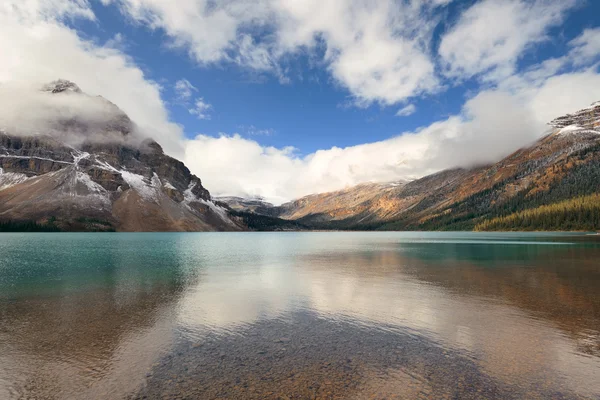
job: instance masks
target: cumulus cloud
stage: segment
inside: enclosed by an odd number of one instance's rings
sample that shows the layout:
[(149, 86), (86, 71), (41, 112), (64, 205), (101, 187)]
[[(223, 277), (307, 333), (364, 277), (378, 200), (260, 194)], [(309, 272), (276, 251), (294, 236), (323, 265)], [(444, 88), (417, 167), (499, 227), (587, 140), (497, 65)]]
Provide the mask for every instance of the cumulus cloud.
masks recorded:
[(522, 73), (514, 74), (504, 79), (497, 84), (500, 87), (511, 92), (526, 91), (537, 88), (546, 83), (549, 78), (567, 72), (588, 71), (593, 73), (597, 68), (600, 57), (600, 29), (586, 29), (578, 36), (567, 43), (567, 53), (562, 56), (547, 59), (537, 64), (530, 66)]
[(498, 81), (513, 74), (518, 59), (529, 46), (546, 40), (548, 29), (561, 23), (567, 10), (577, 5), (576, 0), (484, 0), (473, 5), (462, 14), (454, 27), (443, 36), (439, 49), (446, 75), (451, 77), (468, 78), (480, 74), (484, 79)]
[(198, 97), (192, 101), (193, 93), (199, 90), (186, 79), (180, 79), (175, 83), (174, 88), (176, 95), (176, 99), (179, 104), (187, 108), (188, 112), (201, 120), (210, 120), (211, 118), (210, 112), (213, 108), (211, 104), (205, 101), (203, 97)]
[[(92, 95), (100, 95), (116, 104), (134, 120), (144, 134), (159, 141), (168, 153), (181, 157), (183, 153), (182, 143), (183, 131), (179, 125), (170, 121), (168, 112), (161, 97), (161, 86), (146, 78), (143, 72), (127, 55), (117, 48), (82, 39), (76, 31), (66, 26), (63, 21), (81, 18), (96, 20), (87, 0), (4, 0), (0, 10), (0, 47), (3, 56), (0, 65), (0, 83), (25, 83), (31, 86), (41, 87), (45, 83), (61, 78), (68, 79), (77, 83), (83, 91)], [(9, 105), (11, 99), (5, 99), (0, 108)]]
[(594, 29), (587, 29), (579, 36), (570, 42), (569, 44), (572, 48), (568, 56), (575, 65), (581, 65), (600, 59), (600, 28), (596, 28)]
[(134, 21), (165, 32), (170, 39), (169, 45), (187, 49), (191, 57), (202, 65), (225, 61), (258, 71), (272, 71), (283, 81), (287, 81), (282, 64), (288, 56), (306, 52), (325, 64), (336, 81), (350, 92), (358, 105), (365, 106), (374, 102), (393, 104), (413, 96), (438, 90), (439, 84), (434, 72), (435, 66), (430, 54), (430, 40), (440, 17), (435, 11), (447, 4), (448, 0), (417, 0), (405, 1), (385, 0), (374, 2), (359, 0), (332, 0), (325, 2), (317, 0), (258, 0), (250, 2), (243, 0), (215, 2), (207, 0), (182, 0), (175, 2), (168, 0), (104, 0), (104, 3), (116, 3), (125, 14)]
[(197, 98), (192, 108), (189, 109), (189, 113), (196, 116), (198, 119), (205, 120), (210, 120), (211, 118), (210, 112), (212, 108), (211, 104), (205, 102), (203, 98)]
[(412, 105), (414, 104), (410, 104), (397, 111), (396, 116), (409, 116), (415, 113), (416, 111), (416, 106)]
[(179, 100), (186, 102), (190, 100), (194, 92), (198, 89), (190, 83), (187, 79), (179, 79), (175, 84), (174, 89)]

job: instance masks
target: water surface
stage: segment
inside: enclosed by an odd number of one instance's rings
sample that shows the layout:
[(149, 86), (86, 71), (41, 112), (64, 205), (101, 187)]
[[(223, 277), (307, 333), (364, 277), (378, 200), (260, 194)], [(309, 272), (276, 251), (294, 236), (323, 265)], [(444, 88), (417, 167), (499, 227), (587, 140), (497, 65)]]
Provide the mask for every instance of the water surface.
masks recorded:
[(88, 399), (103, 398), (274, 398), (500, 398), (600, 398), (600, 238), (576, 234), (394, 233), (324, 233), (0, 234), (0, 398)]

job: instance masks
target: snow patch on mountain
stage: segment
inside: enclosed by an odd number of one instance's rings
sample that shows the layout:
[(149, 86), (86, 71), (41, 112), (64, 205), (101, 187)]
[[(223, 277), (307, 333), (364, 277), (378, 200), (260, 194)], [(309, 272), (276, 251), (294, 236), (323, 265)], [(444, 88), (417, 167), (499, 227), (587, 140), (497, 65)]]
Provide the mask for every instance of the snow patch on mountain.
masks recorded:
[(167, 180), (164, 184), (164, 186), (165, 188), (173, 190), (178, 190), (169, 182)]
[(91, 153), (78, 151), (76, 149), (76, 152), (71, 154), (74, 160), (73, 165), (74, 163), (75, 167), (78, 167), (79, 162), (83, 159), (86, 159), (90, 157), (90, 154)]
[(0, 191), (16, 185), (21, 183), (30, 178), (27, 175), (20, 173), (5, 172), (3, 168), (0, 168)]
[(199, 199), (196, 200), (196, 201), (209, 207), (209, 209), (219, 216), (223, 221), (230, 225), (234, 226), (236, 225), (232, 222), (226, 209), (216, 204), (209, 200)]
[(127, 184), (141, 196), (144, 200), (156, 202), (158, 205), (159, 199), (159, 191), (162, 185), (158, 176), (154, 173), (152, 178), (148, 183), (148, 179), (141, 175), (122, 170), (119, 172)]
[(115, 168), (108, 163), (104, 161), (100, 160), (96, 158), (95, 160), (95, 164), (94, 165), (102, 169), (107, 170), (112, 172), (121, 173), (121, 171)]
[(190, 209), (192, 209), (190, 205), (193, 201), (194, 202), (202, 204), (206, 206), (219, 217), (222, 221), (231, 226), (236, 226), (234, 222), (230, 218), (227, 209), (216, 204), (210, 200), (206, 200), (199, 198), (192, 192), (198, 182), (191, 182), (187, 189), (183, 192), (184, 198), (183, 203)]
[(565, 127), (560, 129), (558, 132), (560, 134), (567, 134), (575, 131), (579, 131), (583, 129), (581, 126), (575, 125), (569, 125)]
[(197, 183), (192, 181), (189, 185), (187, 189), (183, 192), (184, 199), (183, 203), (189, 208), (189, 205), (191, 202), (198, 201), (198, 198), (193, 194), (192, 190), (196, 187)]
[(94, 202), (89, 200), (96, 200), (99, 204), (99, 208), (110, 208), (111, 204), (110, 195), (103, 187), (95, 182), (85, 173), (76, 171), (75, 176), (75, 181), (71, 196), (81, 196), (86, 198), (86, 204), (90, 205)]
[(596, 134), (600, 135), (600, 130), (590, 129), (576, 125), (569, 125), (563, 128), (562, 128), (555, 133), (558, 135), (563, 135), (584, 134)]
[(107, 195), (107, 191), (103, 187), (92, 180), (87, 173), (77, 171), (75, 177), (76, 183), (83, 185), (90, 194), (94, 194)]

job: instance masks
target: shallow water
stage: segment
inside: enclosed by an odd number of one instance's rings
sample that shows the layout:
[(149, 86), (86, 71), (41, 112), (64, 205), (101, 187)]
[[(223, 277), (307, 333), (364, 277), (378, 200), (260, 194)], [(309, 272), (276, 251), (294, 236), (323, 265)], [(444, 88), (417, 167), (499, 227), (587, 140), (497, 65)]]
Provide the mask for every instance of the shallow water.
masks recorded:
[(474, 398), (600, 398), (600, 237), (571, 234), (398, 233), (322, 233), (74, 234), (0, 234), (0, 398), (88, 399), (103, 398), (274, 398)]

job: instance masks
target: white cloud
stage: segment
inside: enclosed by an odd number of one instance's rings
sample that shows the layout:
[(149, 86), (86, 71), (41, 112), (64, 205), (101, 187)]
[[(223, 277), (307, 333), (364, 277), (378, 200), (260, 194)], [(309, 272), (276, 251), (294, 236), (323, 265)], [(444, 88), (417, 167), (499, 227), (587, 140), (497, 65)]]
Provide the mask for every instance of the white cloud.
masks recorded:
[(414, 104), (410, 104), (397, 111), (396, 116), (409, 116), (415, 113), (416, 111), (416, 106), (412, 105)]
[(600, 28), (593, 29), (587, 29), (579, 36), (570, 42), (569, 44), (572, 48), (569, 54), (569, 57), (575, 65), (582, 65), (600, 59)]
[(244, 133), (251, 136), (272, 136), (276, 134), (275, 130), (271, 128), (263, 129), (258, 128), (253, 125), (249, 125), (251, 126), (239, 126), (238, 128)]
[(178, 98), (178, 100), (186, 102), (190, 100), (194, 92), (198, 89), (190, 83), (187, 79), (181, 79), (176, 82), (174, 88), (175, 92)]
[(160, 86), (145, 77), (143, 71), (125, 54), (121, 50), (84, 40), (73, 30), (65, 26), (61, 21), (67, 19), (81, 18), (96, 19), (87, 2), (83, 0), (4, 0), (0, 8), (0, 46), (2, 57), (0, 64), (0, 83), (11, 82), (26, 82), (31, 85), (39, 85), (61, 78), (72, 80), (78, 84), (84, 92), (94, 95), (101, 95), (114, 103), (127, 113), (140, 127), (142, 132), (158, 140), (169, 153), (180, 156), (182, 152), (181, 141), (183, 134), (181, 127), (174, 123), (170, 122), (168, 113), (161, 98)]
[(203, 98), (199, 98), (195, 100), (194, 107), (189, 109), (189, 113), (196, 116), (198, 119), (205, 120), (210, 120), (211, 118), (210, 112), (212, 109), (212, 105), (205, 102)]
[(194, 93), (199, 90), (186, 79), (180, 79), (175, 84), (174, 88), (177, 98), (177, 102), (181, 105), (187, 108), (189, 113), (196, 116), (199, 120), (210, 120), (211, 118), (210, 112), (213, 108), (212, 105), (206, 102), (203, 97), (198, 97), (192, 102), (191, 100)]
[(567, 43), (568, 49), (567, 54), (556, 58), (550, 58), (529, 67), (523, 72), (519, 74), (515, 74), (502, 80), (497, 86), (503, 89), (514, 92), (531, 90), (531, 88), (538, 88), (545, 83), (549, 78), (567, 71), (589, 70), (593, 71), (595, 67), (600, 59), (600, 29), (586, 29), (579, 36)]
[(572, 112), (587, 107), (594, 102), (600, 100), (600, 74), (596, 71), (585, 71), (576, 73), (566, 74), (551, 77), (542, 85), (532, 93), (531, 107), (535, 112), (538, 119), (544, 121), (548, 121), (568, 112)]
[(434, 63), (430, 56), (428, 47), (437, 19), (433, 17), (431, 2), (405, 2), (385, 1), (373, 2), (336, 0), (324, 3), (317, 0), (298, 2), (288, 0), (277, 2), (277, 14), (283, 22), (279, 26), (277, 51), (284, 53), (296, 51), (300, 48), (314, 49), (321, 45), (325, 47), (324, 59), (333, 77), (344, 87), (348, 89), (359, 105), (368, 105), (374, 102), (390, 105), (419, 94), (437, 90), (438, 82), (434, 74)]
[(442, 37), (439, 50), (446, 74), (451, 77), (467, 78), (480, 74), (487, 80), (498, 81), (513, 74), (518, 60), (531, 45), (547, 40), (548, 29), (561, 23), (567, 10), (576, 5), (576, 0), (484, 0), (473, 5), (463, 13), (453, 28)]
[(95, 20), (95, 16), (89, 5), (88, 0), (5, 0), (0, 8), (0, 13), (4, 16), (10, 15), (13, 20), (22, 23), (28, 23), (39, 22), (40, 20), (49, 21), (60, 19), (69, 19), (82, 18), (90, 20)]

